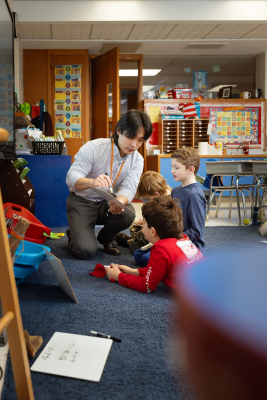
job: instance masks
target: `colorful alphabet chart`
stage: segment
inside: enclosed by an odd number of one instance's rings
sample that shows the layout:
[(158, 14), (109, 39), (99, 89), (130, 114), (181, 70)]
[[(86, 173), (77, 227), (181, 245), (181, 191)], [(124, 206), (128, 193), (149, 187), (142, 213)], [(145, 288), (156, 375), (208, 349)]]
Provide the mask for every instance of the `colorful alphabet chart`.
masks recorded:
[(66, 138), (82, 138), (81, 125), (81, 110), (82, 106), (81, 101), (81, 65), (55, 65), (55, 126), (56, 130), (60, 130), (63, 137)]
[(253, 108), (241, 107), (236, 109), (230, 108), (221, 108), (217, 107), (215, 108), (210, 108), (210, 119), (212, 126), (211, 142), (218, 140), (221, 140), (225, 143), (239, 143), (245, 140), (249, 140), (252, 143), (258, 143), (258, 108)]

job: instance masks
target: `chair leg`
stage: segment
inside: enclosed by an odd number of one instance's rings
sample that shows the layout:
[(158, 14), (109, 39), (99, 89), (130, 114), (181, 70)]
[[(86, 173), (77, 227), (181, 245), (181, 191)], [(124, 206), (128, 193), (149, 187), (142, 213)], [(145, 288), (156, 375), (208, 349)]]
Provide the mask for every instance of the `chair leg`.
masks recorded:
[[(230, 193), (229, 206), (229, 218), (231, 218), (232, 204), (233, 196), (233, 192), (231, 189)], [(233, 186), (234, 178), (234, 176), (232, 176), (231, 181), (231, 186)]]
[(260, 203), (259, 217), (261, 221), (263, 221), (265, 217), (265, 199), (266, 191), (267, 190), (263, 189), (263, 193)]
[(263, 220), (265, 217), (265, 207), (266, 193), (266, 189), (263, 189), (263, 205), (262, 203), (263, 209), (262, 207), (263, 215)]
[(240, 190), (242, 199), (243, 205), (244, 219), (247, 219), (246, 208), (245, 202), (245, 198), (243, 190), (239, 189)]
[(229, 206), (229, 218), (231, 218), (232, 203), (233, 196), (233, 192), (231, 189), (230, 193)]
[(252, 219), (253, 205), (253, 199), (254, 197), (249, 189), (248, 188), (244, 190), (247, 190), (248, 193), (250, 198), (251, 204), (251, 217)]
[(215, 192), (212, 193), (212, 188), (213, 180), (214, 176), (212, 176), (210, 181), (209, 194), (207, 206), (206, 217), (206, 221), (210, 220), (209, 219), (210, 206)]
[(242, 225), (241, 220), (240, 204), (239, 197), (239, 175), (237, 175), (236, 178), (235, 187), (236, 185), (236, 197), (237, 203), (238, 217), (238, 221), (240, 226)]
[(220, 193), (217, 206), (215, 216), (216, 218), (218, 215), (219, 208), (220, 206), (221, 198), (223, 193), (221, 191)]

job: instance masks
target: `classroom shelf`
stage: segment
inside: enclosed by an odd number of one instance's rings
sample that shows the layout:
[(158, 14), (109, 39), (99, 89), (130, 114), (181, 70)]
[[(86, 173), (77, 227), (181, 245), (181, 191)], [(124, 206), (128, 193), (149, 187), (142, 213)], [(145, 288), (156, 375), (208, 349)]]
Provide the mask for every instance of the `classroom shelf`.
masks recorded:
[(209, 119), (182, 119), (178, 120), (160, 119), (158, 123), (158, 145), (162, 154), (169, 154), (173, 153), (176, 149), (184, 147), (191, 147), (198, 148), (198, 142), (209, 142), (209, 137), (207, 134)]
[(35, 216), (35, 191), (33, 186), (30, 180), (27, 175), (23, 180), (20, 179), (20, 174), (24, 168), (18, 168), (18, 172), (14, 167), (12, 161), (7, 159), (2, 159), (4, 160), (0, 160), (0, 185), (2, 194), (3, 202), (4, 203), (10, 202), (24, 207), (28, 210)]
[(26, 126), (31, 125), (31, 122), (29, 118), (22, 112), (16, 112), (15, 115), (15, 128), (17, 129), (23, 127), (28, 127)]

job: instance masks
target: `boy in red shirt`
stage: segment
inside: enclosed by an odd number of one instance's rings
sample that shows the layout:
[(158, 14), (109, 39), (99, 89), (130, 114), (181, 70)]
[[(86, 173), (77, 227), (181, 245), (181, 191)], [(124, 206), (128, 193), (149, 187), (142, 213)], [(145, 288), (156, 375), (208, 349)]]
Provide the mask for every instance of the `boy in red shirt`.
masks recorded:
[(173, 199), (167, 196), (157, 197), (142, 206), (143, 224), (143, 231), (146, 239), (153, 244), (147, 267), (135, 269), (123, 265), (111, 264), (111, 268), (106, 268), (106, 272), (109, 280), (113, 279), (121, 285), (128, 287), (135, 290), (148, 293), (156, 290), (158, 284), (162, 281), (168, 286), (175, 287), (176, 278), (181, 274), (182, 265), (193, 263), (203, 257), (199, 249), (191, 242), (187, 236), (183, 234), (183, 217), (181, 209)]

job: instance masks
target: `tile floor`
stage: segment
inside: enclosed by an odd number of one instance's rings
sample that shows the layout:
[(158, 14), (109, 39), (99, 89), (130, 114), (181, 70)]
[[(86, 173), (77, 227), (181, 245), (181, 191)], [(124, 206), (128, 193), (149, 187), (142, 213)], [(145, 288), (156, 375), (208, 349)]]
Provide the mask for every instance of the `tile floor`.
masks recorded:
[[(236, 202), (235, 198), (233, 198), (232, 214), (230, 219), (228, 216), (229, 212), (229, 198), (222, 198), (218, 215), (218, 217), (215, 217), (216, 208), (215, 204), (211, 206), (209, 221), (206, 221), (205, 226), (238, 226), (238, 216)], [(142, 217), (141, 211), (142, 203), (133, 203), (136, 211), (136, 220)], [(246, 198), (246, 204), (247, 218), (250, 218), (250, 203)], [(241, 206), (241, 218), (243, 221), (243, 212)]]
[[(238, 217), (236, 203), (234, 198), (233, 203), (232, 214), (231, 218), (228, 217), (229, 207), (229, 199), (223, 198), (221, 202), (219, 213), (217, 219), (215, 216), (216, 206), (211, 206), (209, 221), (206, 221), (206, 226), (238, 226)], [(8, 351), (8, 345), (4, 347), (0, 347), (0, 365), (5, 372), (5, 368)], [(138, 220), (142, 216), (141, 211), (142, 203), (133, 203), (136, 211), (136, 216)], [(248, 200), (246, 203), (248, 218), (250, 217), (250, 206)], [(0, 397), (1, 399), (2, 386), (3, 388), (4, 376), (0, 381)], [(241, 218), (243, 219), (243, 214), (241, 214)]]

